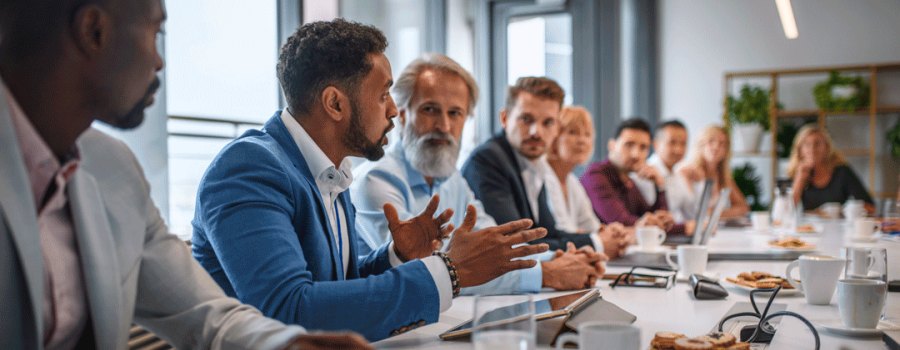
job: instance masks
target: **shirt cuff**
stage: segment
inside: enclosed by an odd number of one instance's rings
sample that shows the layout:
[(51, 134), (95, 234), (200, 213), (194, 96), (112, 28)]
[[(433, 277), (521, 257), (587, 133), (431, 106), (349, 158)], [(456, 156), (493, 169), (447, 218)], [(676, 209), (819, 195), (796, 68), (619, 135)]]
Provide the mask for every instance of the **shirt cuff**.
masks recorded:
[(452, 284), (450, 280), (449, 272), (443, 258), (436, 256), (430, 256), (420, 260), (425, 264), (425, 265), (432, 277), (439, 293), (440, 305), (440, 312), (444, 312), (450, 308), (452, 304)]
[(590, 238), (593, 244), (594, 251), (597, 252), (601, 253), (605, 252), (603, 243), (599, 236), (599, 234), (595, 232), (596, 233), (590, 233)]
[(535, 267), (521, 270), (520, 279), (520, 285), (519, 290), (527, 292), (532, 292), (536, 293), (541, 291), (542, 285), (542, 262), (539, 260)]
[(390, 241), (388, 249), (389, 261), (391, 265), (391, 267), (395, 267), (399, 266), (403, 264), (403, 261), (397, 256), (395, 251), (394, 248), (394, 241)]

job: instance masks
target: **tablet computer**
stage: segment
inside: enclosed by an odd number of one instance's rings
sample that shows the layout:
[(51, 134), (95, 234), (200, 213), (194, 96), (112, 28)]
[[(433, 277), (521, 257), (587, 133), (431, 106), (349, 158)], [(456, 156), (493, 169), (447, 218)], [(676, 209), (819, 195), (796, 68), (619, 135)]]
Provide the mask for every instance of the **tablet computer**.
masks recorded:
[[(567, 315), (599, 294), (599, 289), (591, 289), (584, 291), (578, 292), (547, 299), (534, 301), (535, 319), (537, 321)], [(494, 323), (500, 323), (518, 320), (522, 318), (527, 309), (523, 304), (514, 304), (489, 311), (482, 317), (488, 317), (483, 321)], [(470, 335), (472, 330), (474, 320), (470, 320), (451, 329), (439, 335), (443, 339), (452, 339)]]

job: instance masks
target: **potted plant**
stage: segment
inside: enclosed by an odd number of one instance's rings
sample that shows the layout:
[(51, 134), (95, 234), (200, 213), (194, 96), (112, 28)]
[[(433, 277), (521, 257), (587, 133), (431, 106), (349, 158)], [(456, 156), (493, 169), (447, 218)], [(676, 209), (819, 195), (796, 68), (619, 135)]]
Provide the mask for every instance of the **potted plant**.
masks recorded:
[(841, 111), (853, 111), (859, 108), (868, 106), (869, 100), (869, 85), (859, 76), (855, 77), (843, 76), (836, 71), (830, 71), (828, 79), (814, 86), (813, 93), (816, 104), (822, 109), (826, 110)]
[(900, 158), (900, 122), (898, 122), (896, 126), (886, 134), (886, 138), (891, 148), (891, 154), (895, 157)]
[(745, 197), (752, 211), (764, 211), (768, 208), (762, 204), (760, 197), (760, 186), (761, 178), (755, 172), (755, 168), (751, 163), (747, 163), (740, 167), (733, 168), (732, 172), (735, 184)]
[(762, 133), (770, 129), (770, 121), (769, 106), (770, 102), (768, 90), (745, 85), (741, 88), (739, 98), (729, 95), (726, 99), (726, 125), (734, 130), (734, 136), (733, 148), (739, 152), (749, 152), (754, 153), (758, 152)]

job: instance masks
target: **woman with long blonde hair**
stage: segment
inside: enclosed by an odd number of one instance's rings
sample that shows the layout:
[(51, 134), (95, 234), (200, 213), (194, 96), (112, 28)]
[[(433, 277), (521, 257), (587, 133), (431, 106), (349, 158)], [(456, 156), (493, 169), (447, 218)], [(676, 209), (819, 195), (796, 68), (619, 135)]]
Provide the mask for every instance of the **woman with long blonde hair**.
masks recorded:
[(721, 217), (725, 218), (740, 217), (746, 215), (750, 210), (742, 193), (734, 181), (730, 167), (730, 138), (726, 129), (717, 125), (713, 125), (706, 128), (700, 135), (693, 152), (693, 160), (679, 171), (685, 178), (695, 183), (708, 178), (714, 180), (713, 195), (709, 203), (715, 203), (721, 189), (727, 187), (731, 189), (729, 195), (730, 205), (722, 212)]
[(795, 137), (791, 151), (787, 172), (789, 177), (793, 178), (793, 194), (795, 203), (802, 201), (803, 208), (807, 210), (816, 209), (825, 203), (834, 202), (842, 203), (851, 198), (865, 201), (864, 206), (869, 214), (874, 214), (873, 200), (865, 187), (849, 166), (841, 154), (834, 148), (832, 140), (827, 131), (822, 127), (816, 124), (807, 124), (800, 129)]

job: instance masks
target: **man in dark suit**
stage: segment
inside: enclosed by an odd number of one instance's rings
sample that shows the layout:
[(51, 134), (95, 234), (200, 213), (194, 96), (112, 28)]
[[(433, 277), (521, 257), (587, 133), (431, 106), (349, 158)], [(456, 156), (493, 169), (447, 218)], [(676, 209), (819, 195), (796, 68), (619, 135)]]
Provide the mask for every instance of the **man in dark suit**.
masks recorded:
[(562, 88), (553, 80), (543, 77), (524, 77), (518, 79), (515, 85), (509, 88), (505, 107), (500, 113), (500, 120), (503, 130), (475, 150), (462, 168), (462, 172), (476, 196), (483, 204), (488, 214), (501, 224), (524, 218), (532, 219), (536, 226), (544, 228), (548, 231), (547, 237), (533, 242), (547, 243), (551, 249), (566, 249), (567, 242), (573, 242), (579, 247), (592, 247), (612, 258), (620, 255), (628, 243), (624, 228), (621, 224), (606, 225), (597, 232), (586, 234), (565, 232), (557, 229), (555, 221), (549, 207), (546, 192), (543, 187), (543, 171), (541, 167), (547, 164), (541, 160), (558, 134), (558, 121), (565, 94)]

